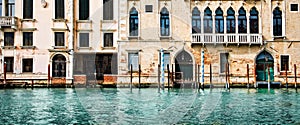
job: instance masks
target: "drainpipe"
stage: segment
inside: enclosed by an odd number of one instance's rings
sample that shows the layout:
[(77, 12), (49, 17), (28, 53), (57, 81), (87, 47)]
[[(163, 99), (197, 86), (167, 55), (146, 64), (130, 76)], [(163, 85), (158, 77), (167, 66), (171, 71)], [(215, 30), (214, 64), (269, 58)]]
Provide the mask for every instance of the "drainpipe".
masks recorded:
[(70, 24), (69, 34), (70, 34), (69, 38), (68, 42), (69, 40), (68, 46), (70, 51), (69, 52), (69, 74), (68, 72), (69, 76), (68, 77), (72, 79), (73, 79), (73, 55), (74, 55), (73, 53), (74, 49), (73, 51), (74, 41), (74, 18), (75, 20), (74, 15), (75, 17), (74, 10), (74, 0), (69, 0), (69, 5), (70, 3), (69, 7), (73, 7), (70, 10), (70, 14), (69, 16), (70, 20), (69, 24)]

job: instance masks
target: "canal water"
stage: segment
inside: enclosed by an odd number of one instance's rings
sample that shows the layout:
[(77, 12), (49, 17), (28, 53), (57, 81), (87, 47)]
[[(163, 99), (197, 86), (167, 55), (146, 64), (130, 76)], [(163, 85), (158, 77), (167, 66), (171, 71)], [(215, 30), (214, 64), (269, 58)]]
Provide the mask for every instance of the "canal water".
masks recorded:
[(97, 88), (92, 89), (90, 88), (56, 88), (54, 89), (4, 89), (0, 90), (0, 124), (11, 124), (300, 124), (300, 95), (294, 89), (272, 89), (269, 91), (266, 89), (231, 89), (230, 91), (223, 89), (207, 89), (199, 92), (192, 89), (172, 89), (159, 92), (156, 88), (140, 89), (134, 89), (131, 91), (127, 88), (105, 88), (101, 89)]

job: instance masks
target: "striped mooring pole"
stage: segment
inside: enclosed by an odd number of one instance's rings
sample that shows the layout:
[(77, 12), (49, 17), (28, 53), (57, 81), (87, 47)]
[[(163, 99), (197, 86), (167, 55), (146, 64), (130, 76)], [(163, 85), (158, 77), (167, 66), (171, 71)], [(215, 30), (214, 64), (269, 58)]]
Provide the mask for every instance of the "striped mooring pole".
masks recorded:
[(160, 80), (162, 90), (164, 90), (164, 52), (163, 48), (160, 49), (161, 57), (161, 68), (160, 66), (161, 70), (161, 73), (160, 71), (161, 74), (160, 73), (161, 76), (161, 82)]
[(201, 56), (201, 85), (204, 89), (204, 50), (202, 47)]

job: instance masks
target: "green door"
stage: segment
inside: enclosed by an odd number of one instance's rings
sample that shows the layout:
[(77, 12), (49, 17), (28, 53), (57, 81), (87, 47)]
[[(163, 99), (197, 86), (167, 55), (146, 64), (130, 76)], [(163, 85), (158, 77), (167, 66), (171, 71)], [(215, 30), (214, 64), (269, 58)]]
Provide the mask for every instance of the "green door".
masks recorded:
[(256, 76), (257, 74), (256, 80), (259, 81), (267, 81), (269, 80), (268, 73), (269, 70), (270, 74), (270, 81), (274, 81), (274, 60), (271, 54), (266, 51), (261, 52), (257, 57), (256, 60)]
[(175, 61), (175, 72), (182, 75), (179, 77), (174, 77), (179, 79), (176, 80), (182, 80), (184, 82), (189, 82), (193, 81), (193, 60), (191, 55), (184, 50), (182, 51), (176, 56)]

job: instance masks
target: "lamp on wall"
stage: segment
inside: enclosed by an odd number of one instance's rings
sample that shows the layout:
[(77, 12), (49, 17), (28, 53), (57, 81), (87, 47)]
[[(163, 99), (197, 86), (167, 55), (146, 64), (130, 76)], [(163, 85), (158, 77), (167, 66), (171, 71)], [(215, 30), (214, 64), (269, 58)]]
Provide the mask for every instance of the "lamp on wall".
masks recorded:
[(43, 8), (46, 8), (47, 6), (47, 2), (45, 0), (41, 0), (41, 4)]

